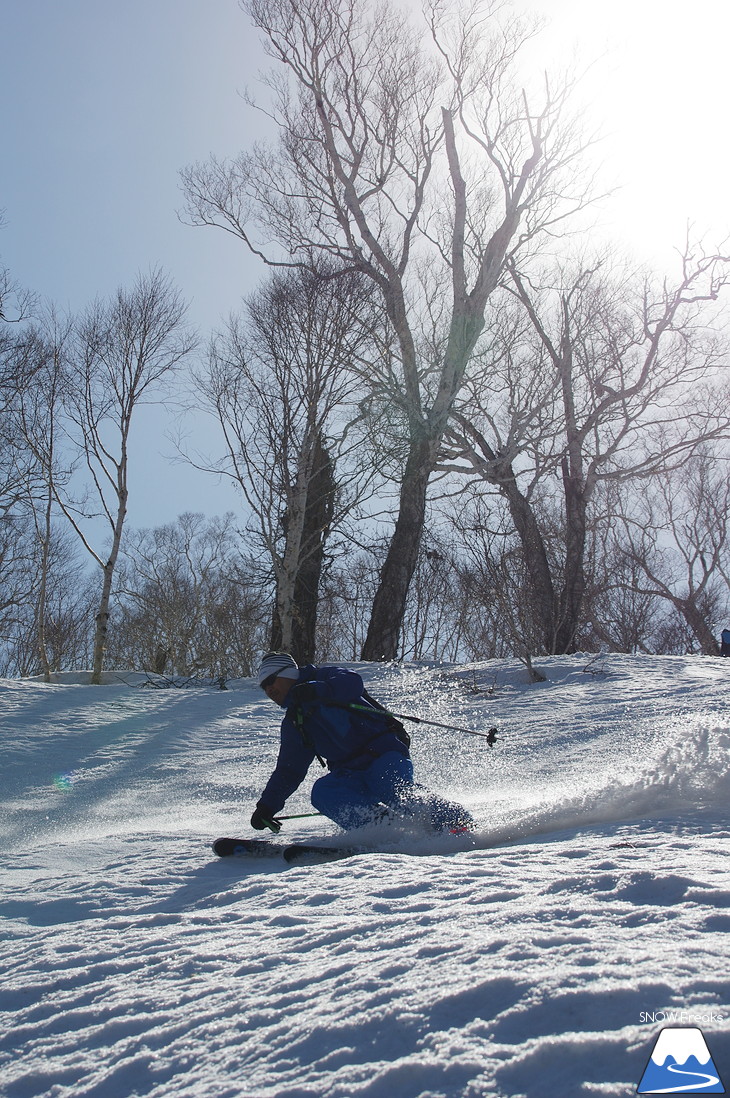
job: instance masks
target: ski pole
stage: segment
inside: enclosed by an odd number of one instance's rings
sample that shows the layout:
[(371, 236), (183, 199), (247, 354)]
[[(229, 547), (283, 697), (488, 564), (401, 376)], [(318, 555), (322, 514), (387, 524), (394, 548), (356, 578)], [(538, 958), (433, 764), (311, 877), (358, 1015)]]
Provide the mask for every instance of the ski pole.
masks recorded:
[(269, 819), (262, 819), (262, 824), (275, 834), (278, 834), (281, 829), (282, 821), (322, 815), (318, 811), (311, 813), (307, 813), (290, 815), (274, 816)]
[(374, 710), (356, 703), (349, 703), (347, 708), (375, 715), (379, 713), (384, 716), (392, 717), (401, 720), (407, 720), (475, 736), (486, 738), (490, 747), (494, 745), (498, 732), (497, 728), (493, 727), (486, 733), (476, 731), (452, 724), (447, 724), (410, 715), (395, 713), (385, 710)]
[(281, 815), (277, 816), (277, 819), (282, 820), (290, 820), (302, 818), (321, 816), (322, 814), (319, 812), (312, 812), (308, 813), (289, 815)]

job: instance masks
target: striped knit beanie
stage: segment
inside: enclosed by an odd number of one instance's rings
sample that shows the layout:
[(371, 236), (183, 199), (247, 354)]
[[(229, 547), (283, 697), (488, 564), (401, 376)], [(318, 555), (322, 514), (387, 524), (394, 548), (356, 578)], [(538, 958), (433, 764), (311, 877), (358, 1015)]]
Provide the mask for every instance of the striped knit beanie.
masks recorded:
[(292, 656), (286, 653), (272, 653), (265, 655), (259, 668), (258, 677), (259, 685), (273, 676), (294, 679), (298, 679), (299, 669)]

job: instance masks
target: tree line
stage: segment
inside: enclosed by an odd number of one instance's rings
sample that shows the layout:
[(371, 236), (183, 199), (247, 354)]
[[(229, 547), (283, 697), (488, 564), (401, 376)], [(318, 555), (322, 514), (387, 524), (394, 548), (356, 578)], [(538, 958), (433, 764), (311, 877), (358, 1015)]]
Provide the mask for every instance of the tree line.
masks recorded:
[[(189, 333), (181, 294), (159, 270), (72, 320), (40, 309), (5, 276), (0, 299), (0, 539), (0, 641), (6, 673), (42, 673), (88, 661), (98, 682), (103, 664), (229, 676), (249, 673), (262, 647), (286, 647), (299, 659), (480, 658), (593, 650), (718, 652), (717, 633), (728, 613), (727, 468), (730, 409), (723, 304), (730, 259), (688, 237), (673, 272), (657, 276), (600, 247), (557, 240), (564, 227), (580, 229), (595, 192), (585, 156), (589, 144), (571, 109), (572, 82), (518, 68), (533, 29), (487, 3), (464, 8), (427, 2), (422, 26), (393, 7), (374, 10), (361, 0), (246, 0), (243, 6), (279, 64), (265, 83), (273, 140), (229, 161), (210, 160), (182, 171), (188, 221), (225, 228), (269, 266), (270, 273), (236, 316), (204, 343)], [(130, 427), (137, 407), (167, 386), (207, 410), (217, 424), (220, 447), (204, 466), (236, 483), (243, 504), (238, 519), (188, 515), (158, 530), (125, 531)], [(94, 563), (96, 577), (87, 579), (79, 551)], [(94, 541), (100, 515), (107, 535)]]

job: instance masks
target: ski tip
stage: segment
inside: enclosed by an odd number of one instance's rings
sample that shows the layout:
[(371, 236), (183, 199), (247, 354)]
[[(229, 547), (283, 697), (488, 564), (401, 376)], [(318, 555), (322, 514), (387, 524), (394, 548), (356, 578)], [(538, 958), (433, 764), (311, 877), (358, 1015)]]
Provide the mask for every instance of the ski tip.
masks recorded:
[(247, 856), (265, 858), (278, 857), (282, 851), (282, 844), (269, 840), (222, 837), (215, 840), (212, 845), (212, 850), (218, 857)]
[(214, 841), (211, 847), (213, 851), (217, 856), (222, 857), (231, 856), (236, 853), (239, 844), (234, 839), (222, 837)]

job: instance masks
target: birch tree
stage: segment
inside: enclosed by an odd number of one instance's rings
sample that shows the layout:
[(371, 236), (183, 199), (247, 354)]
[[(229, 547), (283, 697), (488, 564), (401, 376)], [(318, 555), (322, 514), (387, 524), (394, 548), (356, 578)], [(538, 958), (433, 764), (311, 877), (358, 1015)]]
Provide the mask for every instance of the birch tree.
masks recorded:
[(244, 0), (243, 6), (279, 67), (266, 80), (269, 101), (263, 105), (279, 134), (279, 141), (257, 147), (225, 163), (215, 159), (184, 171), (188, 218), (195, 224), (218, 226), (237, 236), (265, 262), (304, 264), (313, 251), (372, 280), (382, 297), (397, 349), (396, 374), (388, 361), (372, 367), (371, 376), (400, 408), (407, 436), (395, 527), (382, 569), (362, 657), (385, 660), (396, 656), (409, 585), (418, 560), (429, 483), (452, 409), (506, 261), (582, 205), (587, 194), (577, 167), (582, 145), (566, 115), (570, 82), (547, 79), (530, 92), (515, 85), (516, 62), (531, 32), (491, 0), (462, 7), (431, 0), (420, 23), (392, 4), (373, 6), (365, 0)]
[[(89, 497), (82, 508), (57, 486), (55, 494), (60, 506), (102, 574), (94, 637), (92, 683), (100, 684), (107, 636), (113, 579), (127, 514), (130, 434), (137, 408), (159, 394), (161, 381), (184, 360), (196, 343), (185, 327), (186, 306), (166, 275), (157, 270), (146, 276), (139, 276), (130, 290), (120, 288), (112, 299), (95, 303), (77, 323), (69, 360), (65, 407), (72, 443), (76, 448), (89, 485)], [(107, 547), (100, 548), (84, 520), (95, 507), (108, 533)]]
[[(356, 430), (364, 388), (360, 375), (352, 366), (365, 356), (371, 342), (367, 283), (353, 273), (344, 279), (323, 277), (311, 272), (278, 273), (247, 301), (243, 316), (232, 317), (226, 330), (212, 340), (207, 371), (197, 377), (196, 394), (202, 394), (220, 426), (226, 450), (216, 469), (237, 483), (250, 510), (249, 530), (269, 564), (275, 587), (271, 644), (290, 651), (301, 663), (314, 658), (317, 601), (326, 542), (349, 515), (373, 476), (359, 454), (362, 433)], [(358, 301), (359, 317), (354, 317), (352, 301)]]

